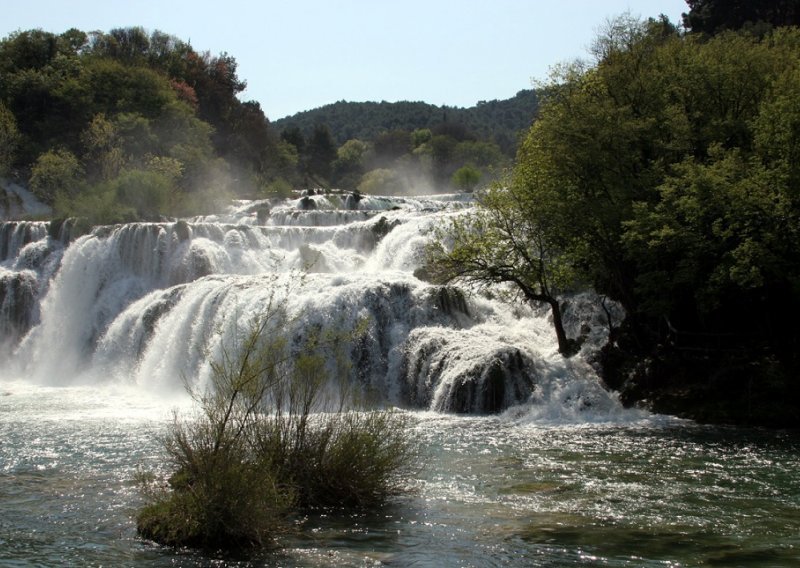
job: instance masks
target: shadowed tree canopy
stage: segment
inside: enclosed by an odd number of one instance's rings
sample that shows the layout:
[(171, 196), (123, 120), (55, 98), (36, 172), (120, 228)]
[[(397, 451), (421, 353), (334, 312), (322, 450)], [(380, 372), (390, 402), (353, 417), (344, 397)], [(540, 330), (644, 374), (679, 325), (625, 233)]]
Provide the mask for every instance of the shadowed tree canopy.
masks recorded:
[(690, 10), (688, 14), (683, 14), (683, 22), (685, 27), (693, 32), (702, 33), (713, 35), (725, 30), (736, 30), (746, 27), (757, 29), (761, 26), (775, 27), (800, 25), (800, 0), (686, 0)]

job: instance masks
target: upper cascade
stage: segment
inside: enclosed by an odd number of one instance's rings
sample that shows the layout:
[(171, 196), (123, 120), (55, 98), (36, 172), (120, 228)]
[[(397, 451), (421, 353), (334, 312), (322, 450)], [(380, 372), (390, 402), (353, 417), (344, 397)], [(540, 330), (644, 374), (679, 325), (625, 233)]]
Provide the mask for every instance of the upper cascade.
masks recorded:
[[(605, 392), (607, 407), (619, 406), (601, 387), (588, 364), (577, 371), (559, 356), (548, 319), (525, 307), (513, 306), (454, 287), (429, 284), (414, 276), (438, 227), (469, 210), (473, 203), (471, 194), (396, 197), (312, 192), (289, 199), (238, 201), (218, 215), (167, 222), (100, 226), (75, 239), (62, 223), (0, 222), (0, 344), (9, 361), (0, 378), (27, 378), (45, 384), (121, 381), (152, 389), (180, 391), (183, 378), (202, 386), (211, 373), (206, 354), (218, 354), (247, 328), (248, 321), (276, 299), (291, 317), (283, 332), (296, 339), (310, 333), (360, 332), (342, 345), (351, 383), (388, 404), (450, 412), (488, 413), (530, 403), (563, 405), (551, 383), (566, 378), (592, 392), (594, 408)], [(592, 313), (592, 301), (584, 301), (575, 317), (602, 341), (603, 325)]]

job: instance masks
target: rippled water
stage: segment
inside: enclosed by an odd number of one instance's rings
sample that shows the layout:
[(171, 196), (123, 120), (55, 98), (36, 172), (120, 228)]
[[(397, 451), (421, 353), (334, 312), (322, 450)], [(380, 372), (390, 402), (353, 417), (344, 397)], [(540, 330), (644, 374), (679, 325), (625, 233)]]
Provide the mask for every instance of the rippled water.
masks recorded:
[(142, 501), (131, 479), (139, 468), (159, 468), (158, 434), (169, 419), (169, 409), (179, 402), (156, 399), (129, 389), (75, 387), (50, 388), (0, 383), (0, 562), (1, 566), (249, 566), (576, 566), (797, 566), (800, 558), (800, 446), (795, 433), (703, 427), (662, 417), (649, 417), (631, 413), (605, 423), (536, 422), (534, 409), (518, 409), (497, 417), (466, 417), (429, 413), (415, 413), (415, 430), (425, 449), (417, 478), (409, 480), (409, 492), (375, 514), (338, 518), (324, 515), (298, 520), (296, 532), (282, 539), (283, 551), (248, 559), (215, 558), (159, 547), (136, 538), (133, 516)]

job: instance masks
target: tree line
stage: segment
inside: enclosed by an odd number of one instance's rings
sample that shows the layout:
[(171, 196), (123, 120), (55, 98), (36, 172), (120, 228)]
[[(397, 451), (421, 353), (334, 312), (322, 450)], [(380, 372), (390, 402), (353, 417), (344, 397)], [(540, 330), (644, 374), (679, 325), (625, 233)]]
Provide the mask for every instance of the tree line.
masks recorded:
[(480, 101), (474, 106), (467, 108), (434, 105), (423, 102), (400, 101), (396, 102), (354, 102), (340, 101), (274, 121), (274, 126), (282, 130), (288, 127), (297, 127), (307, 137), (317, 124), (327, 124), (336, 143), (340, 145), (350, 139), (371, 140), (383, 132), (396, 130), (413, 131), (417, 129), (432, 129), (443, 123), (454, 123), (462, 125), (480, 139), (496, 142), (504, 153), (511, 155), (516, 151), (516, 143), (520, 133), (528, 129), (538, 106), (538, 94), (534, 89), (520, 90), (513, 98), (502, 100)]
[(0, 138), (3, 148), (0, 158), (0, 173), (13, 174), (27, 183), (42, 200), (54, 205), (58, 215), (84, 215), (98, 222), (113, 222), (200, 210), (231, 193), (251, 193), (295, 167), (290, 148), (279, 139), (256, 102), (241, 102), (237, 97), (246, 85), (237, 75), (234, 57), (197, 51), (188, 43), (159, 31), (149, 33), (138, 27), (88, 33), (73, 29), (57, 34), (36, 30), (14, 32), (0, 42)]
[(281, 138), (296, 148), (305, 185), (328, 185), (370, 193), (399, 193), (427, 191), (470, 190), (493, 181), (511, 164), (520, 136), (530, 125), (538, 104), (537, 91), (523, 90), (510, 100), (482, 102), (471, 108), (440, 107), (421, 102), (372, 102), (354, 103), (341, 101), (276, 121), (273, 126), (281, 129)]
[(523, 90), (511, 101), (490, 101), (469, 109), (441, 108), (421, 103), (370, 103), (333, 105), (271, 125), (257, 102), (238, 99), (247, 84), (237, 76), (237, 63), (231, 55), (196, 51), (188, 42), (162, 32), (134, 27), (87, 33), (73, 28), (59, 35), (39, 30), (17, 31), (0, 41), (0, 175), (13, 175), (28, 186), (60, 216), (82, 216), (97, 224), (204, 212), (228, 198), (285, 195), (294, 187), (321, 187), (386, 193), (438, 189), (471, 189), (496, 177), (511, 161), (519, 131), (529, 125), (536, 107), (537, 93)]

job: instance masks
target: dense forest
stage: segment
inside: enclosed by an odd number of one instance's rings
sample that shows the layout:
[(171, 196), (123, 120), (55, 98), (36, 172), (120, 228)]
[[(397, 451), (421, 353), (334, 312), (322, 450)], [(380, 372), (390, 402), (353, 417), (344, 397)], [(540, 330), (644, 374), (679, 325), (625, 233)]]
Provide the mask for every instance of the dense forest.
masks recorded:
[(515, 287), (524, 300), (550, 306), (561, 352), (568, 356), (580, 345), (581, 337), (568, 337), (560, 324), (563, 294), (588, 287), (622, 304), (628, 315), (597, 362), (606, 380), (629, 403), (647, 400), (655, 410), (713, 421), (797, 426), (800, 361), (796, 314), (800, 313), (800, 60), (800, 29), (773, 21), (721, 20), (715, 8), (728, 2), (695, 2), (686, 19), (696, 31), (681, 30), (664, 18), (641, 21), (624, 16), (610, 22), (592, 45), (595, 62), (567, 65), (543, 98), (537, 119), (520, 147), (512, 176), (479, 197), (482, 206), (473, 216), (456, 221), (446, 232), (456, 247), (432, 251), (431, 276), (440, 280), (465, 279), (479, 284), (505, 282)]
[(38, 30), (17, 32), (0, 41), (0, 136), (5, 150), (0, 158), (0, 170), (25, 182), (41, 200), (54, 206), (57, 214), (86, 216), (94, 222), (112, 222), (199, 210), (234, 192), (251, 191), (293, 165), (291, 154), (273, 133), (257, 102), (242, 102), (236, 97), (246, 86), (236, 75), (236, 62), (231, 56), (196, 52), (189, 44), (158, 31), (148, 34), (141, 27), (89, 33), (73, 29), (58, 35)]
[(305, 136), (309, 136), (317, 124), (327, 124), (336, 143), (341, 144), (351, 139), (372, 140), (382, 133), (396, 130), (413, 131), (419, 129), (433, 129), (442, 124), (458, 124), (482, 139), (495, 141), (504, 153), (514, 156), (520, 133), (529, 128), (538, 106), (538, 93), (534, 90), (521, 90), (512, 98), (505, 100), (479, 101), (476, 106), (468, 108), (438, 106), (422, 102), (351, 102), (341, 101), (315, 109), (306, 111), (275, 121), (274, 126), (280, 129), (299, 128)]

